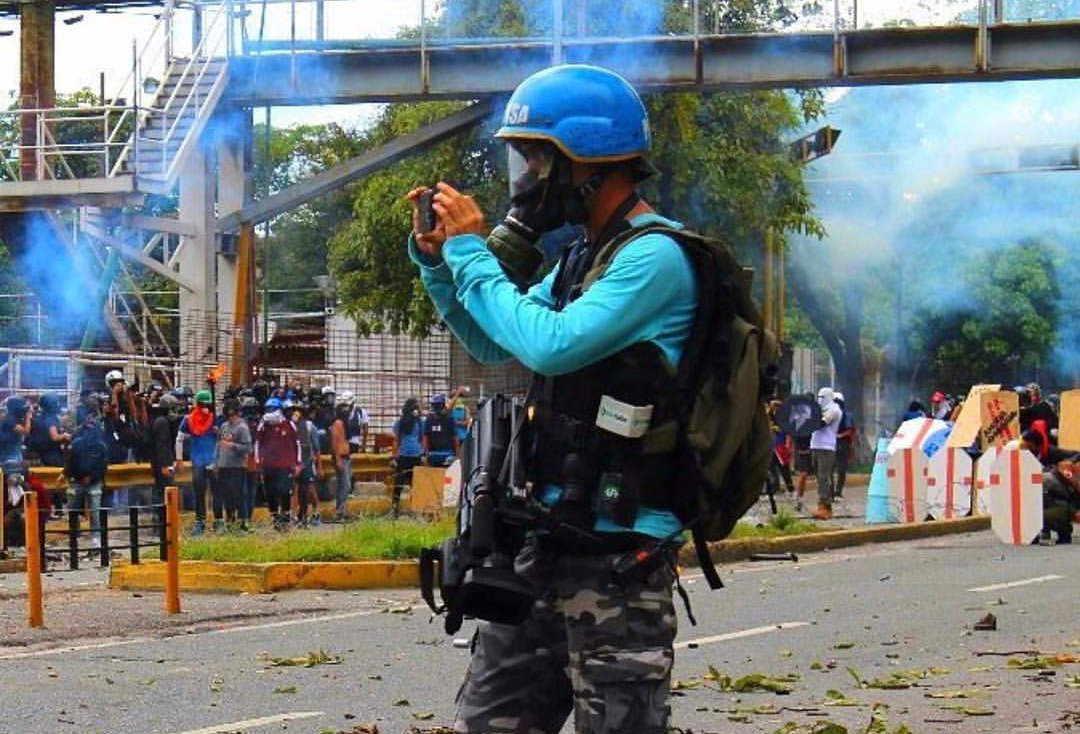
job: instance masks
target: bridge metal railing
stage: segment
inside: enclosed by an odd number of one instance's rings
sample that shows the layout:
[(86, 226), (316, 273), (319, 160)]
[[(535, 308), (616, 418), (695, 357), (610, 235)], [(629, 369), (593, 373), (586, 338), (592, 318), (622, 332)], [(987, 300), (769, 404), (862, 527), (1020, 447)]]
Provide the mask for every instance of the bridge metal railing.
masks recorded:
[[(161, 149), (154, 174), (168, 176), (188, 128), (184, 120), (197, 119), (216, 101), (205, 81), (223, 73), (220, 63), (235, 55), (293, 54), (331, 50), (421, 48), (419, 74), (425, 75), (429, 50), (460, 44), (521, 45), (535, 42), (551, 46), (553, 64), (561, 61), (563, 47), (577, 43), (742, 34), (758, 30), (724, 4), (703, 0), (693, 0), (681, 16), (664, 16), (661, 3), (648, 4), (651, 12), (639, 12), (631, 22), (622, 22), (609, 0), (552, 0), (545, 10), (524, 16), (525, 37), (478, 38), (463, 32), (468, 19), (453, 16), (453, 6), (429, 0), (223, 0), (187, 2), (167, 1), (160, 18), (140, 48), (133, 46), (131, 71), (97, 107), (16, 110), (0, 114), (0, 181), (113, 177), (133, 172), (140, 147)], [(911, 4), (898, 13), (888, 4), (866, 0), (824, 0), (803, 5), (799, 12), (772, 19), (775, 32), (834, 33), (888, 27), (930, 28), (961, 25), (978, 28), (982, 38), (994, 25), (1031, 23), (1046, 20), (1080, 20), (1076, 17), (1059, 17), (1051, 4), (1022, 3), (1018, 0), (959, 0), (952, 2)]]

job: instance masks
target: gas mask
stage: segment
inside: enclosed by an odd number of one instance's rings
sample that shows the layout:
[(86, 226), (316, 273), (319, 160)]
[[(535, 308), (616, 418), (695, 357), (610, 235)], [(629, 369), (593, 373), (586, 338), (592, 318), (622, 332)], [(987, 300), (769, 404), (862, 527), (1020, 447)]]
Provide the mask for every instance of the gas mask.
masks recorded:
[(594, 175), (579, 187), (572, 184), (572, 162), (551, 144), (540, 141), (516, 141), (508, 145), (508, 173), (512, 206), (503, 221), (493, 229), (487, 240), (488, 247), (500, 262), (509, 279), (523, 291), (530, 285), (544, 258), (536, 244), (541, 235), (567, 224), (583, 224), (587, 219), (586, 198), (599, 187), (602, 178)]

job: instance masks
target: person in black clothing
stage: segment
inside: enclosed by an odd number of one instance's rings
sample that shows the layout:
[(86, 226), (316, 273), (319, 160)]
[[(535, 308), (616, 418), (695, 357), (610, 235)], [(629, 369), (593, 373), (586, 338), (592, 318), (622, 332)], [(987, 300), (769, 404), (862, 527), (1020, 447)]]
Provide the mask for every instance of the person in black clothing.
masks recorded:
[(855, 426), (852, 412), (846, 408), (842, 393), (834, 392), (834, 401), (840, 406), (842, 413), (838, 428), (836, 448), (836, 459), (834, 485), (834, 497), (842, 497), (847, 475), (849, 462), (853, 455), (854, 449)]
[(423, 430), (423, 443), (425, 462), (427, 466), (440, 467), (449, 464), (458, 453), (458, 442), (455, 423), (452, 415), (446, 408), (446, 400), (444, 395), (436, 394), (431, 397), (431, 409), (425, 420)]
[(1042, 486), (1043, 490), (1044, 523), (1040, 538), (1044, 542), (1050, 542), (1052, 532), (1057, 533), (1057, 544), (1072, 544), (1073, 522), (1080, 510), (1080, 462), (1080, 456), (1074, 456), (1071, 460), (1062, 461), (1044, 473)]
[(104, 479), (108, 464), (106, 444), (96, 415), (89, 414), (70, 445), (65, 473), (68, 479), (67, 505), (69, 510), (78, 510), (89, 509), (91, 517), (91, 546), (100, 547), (100, 520), (99, 513), (104, 484)]
[(157, 403), (151, 406), (152, 419), (150, 426), (150, 462), (154, 477), (154, 486), (152, 500), (153, 504), (163, 504), (165, 487), (176, 480), (174, 468), (177, 459), (174, 448), (175, 436), (178, 424), (175, 415), (179, 407), (179, 401), (174, 395), (166, 393), (160, 396)]
[(63, 429), (59, 412), (60, 407), (58, 397), (52, 394), (44, 394), (39, 401), (40, 413), (33, 418), (30, 436), (28, 443), (35, 450), (42, 465), (46, 466), (59, 467), (64, 465), (63, 450), (71, 439), (70, 434)]

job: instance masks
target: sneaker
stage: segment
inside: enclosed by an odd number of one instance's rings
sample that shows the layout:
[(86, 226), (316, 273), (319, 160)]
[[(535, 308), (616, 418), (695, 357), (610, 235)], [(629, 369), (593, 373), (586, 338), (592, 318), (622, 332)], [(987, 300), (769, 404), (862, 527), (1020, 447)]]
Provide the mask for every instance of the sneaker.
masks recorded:
[(213, 532), (218, 533), (224, 532), (226, 527), (224, 520), (218, 519), (213, 520)]
[(804, 503), (802, 499), (797, 499), (795, 502), (795, 508), (796, 512), (803, 512), (805, 508)]
[(310, 523), (311, 527), (317, 527), (322, 524), (322, 520), (320, 515), (317, 513), (311, 517)]
[(205, 530), (205, 520), (197, 520), (193, 523), (191, 534), (194, 536), (200, 536), (204, 534)]
[(832, 510), (830, 507), (823, 505), (819, 505), (817, 509), (812, 515), (813, 519), (824, 520), (832, 519), (833, 515)]
[(246, 520), (241, 520), (238, 526), (239, 532), (246, 533), (252, 533), (255, 531)]

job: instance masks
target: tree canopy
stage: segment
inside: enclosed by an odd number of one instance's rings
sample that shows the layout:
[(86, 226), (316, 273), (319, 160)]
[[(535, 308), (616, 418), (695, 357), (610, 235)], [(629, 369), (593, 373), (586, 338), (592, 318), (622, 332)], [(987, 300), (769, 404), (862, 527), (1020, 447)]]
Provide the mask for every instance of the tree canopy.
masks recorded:
[[(744, 259), (759, 260), (766, 230), (821, 234), (798, 164), (791, 158), (785, 141), (822, 112), (821, 94), (771, 91), (742, 91), (716, 94), (666, 93), (646, 97), (655, 142), (650, 158), (661, 174), (643, 185), (643, 193), (664, 213), (704, 232), (725, 236)], [(491, 123), (415, 155), (358, 183), (353, 190), (353, 219), (330, 240), (330, 268), (338, 283), (343, 307), (363, 331), (387, 331), (427, 335), (435, 322), (434, 312), (404, 251), (410, 223), (410, 207), (403, 197), (412, 188), (441, 179), (467, 187), (494, 223), (509, 206), (502, 144), (495, 144)], [(497, 3), (468, 0), (448, 6), (449, 35), (525, 36), (549, 31), (549, 2), (505, 0)], [(657, 32), (684, 32), (691, 26), (690, 3), (671, 1), (659, 7), (641, 3), (615, 6), (589, 3), (582, 23), (589, 34), (605, 35), (643, 28)], [(456, 103), (426, 102), (388, 106), (362, 143), (374, 147), (451, 113)], [(762, 29), (784, 16), (781, 2), (739, 2), (702, 3), (704, 23), (731, 30)]]

